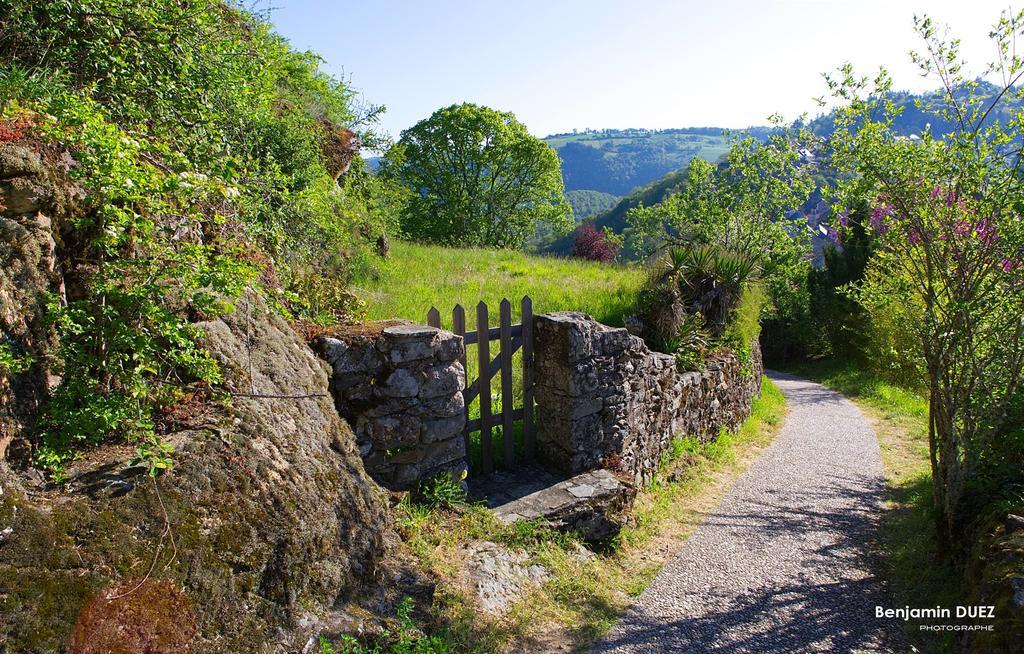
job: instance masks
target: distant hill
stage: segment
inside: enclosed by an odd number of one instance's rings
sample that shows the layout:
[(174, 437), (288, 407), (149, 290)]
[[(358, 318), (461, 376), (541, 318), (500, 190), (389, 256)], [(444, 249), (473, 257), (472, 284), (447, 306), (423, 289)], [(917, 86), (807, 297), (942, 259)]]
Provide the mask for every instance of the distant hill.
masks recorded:
[[(895, 132), (901, 135), (908, 136), (921, 133), (928, 128), (934, 136), (942, 136), (950, 133), (959, 127), (955, 120), (948, 119), (936, 111), (935, 107), (944, 106), (944, 90), (936, 90), (919, 94), (902, 91), (894, 91), (888, 94), (888, 98), (903, 111), (894, 119), (893, 126)], [(1013, 119), (1013, 115), (1021, 110), (1024, 100), (1011, 93), (1004, 96), (998, 106), (986, 117), (986, 125), (997, 121), (1005, 125)], [(815, 135), (828, 136), (834, 129), (834, 112), (822, 115), (810, 121), (807, 126)], [(979, 81), (975, 97), (982, 98), (983, 106), (987, 106), (999, 91), (999, 87), (984, 81)], [(954, 89), (954, 96), (962, 103), (966, 98), (967, 90), (962, 86)]]
[(619, 196), (599, 191), (587, 190), (573, 190), (565, 193), (565, 197), (571, 206), (576, 222), (580, 222), (604, 212), (616, 206), (622, 198)]
[[(620, 234), (628, 225), (625, 218), (627, 212), (641, 203), (650, 207), (685, 185), (685, 167), (693, 156), (715, 161), (728, 150), (730, 140), (719, 128), (689, 128), (672, 130), (608, 130), (548, 136), (545, 140), (559, 151), (563, 158), (563, 175), (567, 188), (578, 188), (569, 184), (579, 182), (581, 175), (598, 175), (598, 165), (604, 165), (612, 180), (603, 186), (622, 187), (622, 177), (615, 172), (629, 161), (638, 162), (644, 171), (653, 170), (673, 156), (681, 163), (658, 177), (644, 181), (642, 186), (629, 192), (616, 205), (597, 215), (592, 222), (599, 228), (607, 227)], [(889, 98), (903, 111), (894, 121), (895, 132), (905, 136), (913, 136), (929, 128), (935, 136), (942, 136), (956, 129), (957, 125), (930, 108), (942, 104), (941, 90), (920, 94), (899, 91), (890, 93)], [(805, 216), (814, 235), (816, 252), (822, 238), (817, 226), (827, 220), (828, 211), (818, 189), (807, 205), (798, 210)], [(988, 115), (987, 121), (1008, 122), (1024, 101), (1008, 94), (1001, 106)], [(828, 113), (815, 118), (805, 125), (818, 136), (829, 136), (834, 129), (834, 113)], [(546, 250), (566, 255), (571, 249), (572, 237), (568, 236), (551, 242)], [(576, 150), (584, 146), (592, 150), (587, 161), (601, 159), (596, 166), (580, 165)], [(992, 99), (998, 90), (994, 85), (980, 81), (978, 91), (979, 97)], [(761, 127), (744, 130), (748, 134), (765, 139), (771, 128)], [(601, 188), (600, 179), (589, 179), (590, 188)], [(695, 156), (688, 149), (701, 143), (700, 152)], [(962, 100), (965, 90), (958, 89), (953, 92)], [(568, 160), (562, 153), (570, 146)]]
[[(609, 228), (616, 233), (621, 233), (628, 225), (625, 218), (627, 212), (642, 203), (645, 207), (656, 204), (675, 192), (679, 191), (686, 183), (686, 169), (680, 169), (669, 173), (657, 180), (631, 193), (617, 202), (614, 206), (594, 218), (593, 222), (598, 229)], [(574, 236), (570, 234), (552, 242), (545, 250), (552, 253), (561, 254), (568, 254), (571, 250)]]
[[(685, 167), (692, 158), (700, 157), (712, 162), (716, 161), (726, 152), (733, 137), (723, 128), (709, 127), (662, 130), (629, 129), (623, 130), (591, 130), (547, 136), (544, 140), (556, 150), (562, 160), (562, 171), (566, 190), (594, 190), (621, 196), (658, 179), (672, 171)], [(761, 138), (766, 136), (770, 127), (753, 127), (741, 132)]]

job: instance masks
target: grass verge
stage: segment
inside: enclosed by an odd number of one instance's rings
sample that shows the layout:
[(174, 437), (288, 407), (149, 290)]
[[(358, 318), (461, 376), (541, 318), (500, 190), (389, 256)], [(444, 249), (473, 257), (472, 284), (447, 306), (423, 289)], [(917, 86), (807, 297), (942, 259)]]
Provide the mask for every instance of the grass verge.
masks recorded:
[[(590, 553), (573, 537), (551, 532), (538, 522), (522, 522), (503, 527), (488, 510), (478, 506), (431, 508), (404, 500), (396, 506), (397, 520), (406, 548), (419, 564), (439, 580), (426, 626), (444, 647), (430, 651), (485, 653), (514, 651), (518, 653), (585, 650), (614, 624), (705, 516), (716, 506), (735, 480), (773, 439), (785, 412), (785, 400), (777, 387), (765, 378), (761, 396), (755, 400), (751, 415), (735, 433), (725, 433), (709, 444), (681, 437), (663, 462), (660, 479), (639, 492), (630, 524), (602, 551)], [(543, 565), (551, 577), (499, 619), (478, 614), (463, 571), (464, 545), (481, 539), (497, 542), (528, 553), (532, 562)]]

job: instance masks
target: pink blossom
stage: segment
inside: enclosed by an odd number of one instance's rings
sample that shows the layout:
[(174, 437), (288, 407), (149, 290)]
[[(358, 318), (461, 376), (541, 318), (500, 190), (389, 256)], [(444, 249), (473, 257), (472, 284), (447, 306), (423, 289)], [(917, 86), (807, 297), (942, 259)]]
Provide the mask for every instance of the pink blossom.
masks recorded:
[(991, 245), (998, 241), (998, 236), (995, 225), (991, 220), (984, 218), (978, 222), (975, 230), (978, 237), (986, 247)]
[(894, 208), (883, 202), (873, 208), (869, 221), (872, 228), (884, 235), (888, 232), (890, 227), (888, 217), (894, 214)]

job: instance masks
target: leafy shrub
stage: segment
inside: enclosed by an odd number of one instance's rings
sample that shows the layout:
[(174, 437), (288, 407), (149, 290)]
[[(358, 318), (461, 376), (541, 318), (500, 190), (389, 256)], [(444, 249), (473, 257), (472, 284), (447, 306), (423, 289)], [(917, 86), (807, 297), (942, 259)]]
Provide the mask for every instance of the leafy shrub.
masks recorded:
[[(654, 347), (679, 354), (680, 350), (704, 343), (710, 338), (722, 338), (728, 324), (748, 285), (756, 279), (758, 270), (755, 260), (744, 253), (714, 245), (692, 244), (687, 247), (671, 247), (656, 264), (645, 288), (639, 296), (637, 312), (642, 326), (643, 335)], [(746, 332), (757, 331), (753, 324), (759, 315), (764, 295), (756, 293), (747, 297), (752, 306), (745, 313), (741, 329)], [(692, 366), (700, 360), (699, 356), (691, 361), (685, 352), (682, 359)]]
[(362, 302), (349, 291), (343, 281), (336, 276), (303, 270), (298, 270), (293, 273), (289, 287), (289, 305), (296, 318), (316, 325), (327, 326), (352, 321), (362, 309)]
[(875, 288), (888, 290), (866, 296), (860, 292), (856, 296), (864, 308), (868, 320), (865, 353), (868, 364), (881, 378), (906, 388), (925, 389), (927, 377), (925, 361), (922, 355), (919, 334), (924, 322), (924, 312), (920, 302), (915, 300), (909, 293), (907, 280), (901, 280), (900, 276), (882, 275), (879, 271), (869, 270), (866, 277)]
[(810, 270), (808, 274), (809, 310), (807, 323), (798, 335), (806, 340), (806, 350), (813, 356), (837, 356), (864, 362), (866, 357), (868, 344), (868, 317), (850, 289), (862, 281), (874, 247), (872, 236), (865, 228), (867, 213), (867, 205), (859, 205), (847, 214), (840, 215), (840, 223), (846, 223), (848, 228), (843, 230), (841, 244), (827, 245), (824, 251), (824, 268)]
[(0, 343), (0, 377), (12, 376), (20, 374), (28, 370), (31, 366), (33, 362), (33, 357), (27, 353), (17, 353), (11, 343)]
[(597, 230), (593, 223), (587, 222), (577, 227), (572, 249), (572, 256), (593, 261), (608, 262), (614, 261), (616, 256), (622, 245), (622, 237), (616, 235), (607, 227), (603, 230)]
[(384, 216), (405, 196), (368, 174), (361, 160), (352, 162), (352, 176), (334, 181), (345, 160), (338, 144), (353, 143), (346, 129), (375, 118), (380, 108), (358, 108), (351, 88), (320, 71), (316, 54), (296, 52), (261, 18), (228, 3), (203, 0), (91, 0), (83, 3), (58, 0), (0, 0), (0, 122), (3, 140), (27, 138), (49, 142), (70, 153), (69, 175), (84, 193), (63, 236), (68, 302), (53, 302), (50, 315), (61, 345), (55, 360), (63, 380), (45, 411), (38, 461), (56, 470), (80, 449), (116, 436), (137, 442), (155, 469), (168, 463), (154, 425), (154, 411), (176, 401), (179, 385), (219, 382), (216, 365), (199, 346), (192, 322), (232, 310), (232, 300), (256, 282), (271, 296), (282, 297), (303, 319), (324, 322), (346, 319), (357, 307), (344, 290), (349, 265), (388, 225)]
[(723, 331), (723, 341), (735, 349), (749, 347), (751, 343), (759, 337), (761, 316), (763, 310), (767, 304), (768, 299), (763, 287), (757, 283), (748, 283), (742, 290), (738, 301)]
[(640, 291), (637, 298), (637, 316), (640, 333), (650, 346), (665, 352), (672, 351), (673, 341), (687, 318), (686, 309), (678, 285), (660, 282), (653, 276)]
[(739, 301), (745, 284), (757, 275), (757, 264), (755, 259), (744, 253), (713, 245), (695, 245), (685, 248), (674, 248), (670, 251), (665, 273), (670, 281), (678, 284), (689, 310), (702, 313), (713, 335), (721, 335), (733, 310)]
[(698, 370), (703, 366), (710, 341), (710, 337), (704, 328), (703, 317), (698, 313), (687, 314), (678, 326), (673, 336), (666, 339), (662, 344), (662, 349), (666, 352), (673, 353), (680, 368), (684, 370)]
[(738, 303), (732, 313), (723, 333), (722, 339), (739, 357), (744, 375), (752, 374), (753, 370), (752, 364), (753, 345), (759, 338), (761, 330), (761, 317), (764, 309), (768, 303), (768, 297), (763, 287), (758, 283), (748, 283), (743, 289)]

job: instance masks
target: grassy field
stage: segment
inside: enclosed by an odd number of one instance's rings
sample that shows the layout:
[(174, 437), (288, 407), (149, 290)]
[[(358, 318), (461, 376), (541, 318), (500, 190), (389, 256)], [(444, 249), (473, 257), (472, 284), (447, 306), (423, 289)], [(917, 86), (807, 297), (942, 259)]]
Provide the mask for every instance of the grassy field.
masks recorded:
[[(719, 502), (737, 478), (774, 438), (786, 410), (783, 394), (766, 377), (761, 396), (755, 400), (751, 415), (735, 433), (724, 433), (714, 442), (702, 444), (693, 439), (680, 438), (664, 462), (659, 479), (638, 493), (630, 523), (608, 547), (591, 555), (581, 555), (581, 544), (572, 537), (551, 532), (533, 521), (503, 527), (484, 507), (473, 505), (436, 510), (405, 501), (397, 506), (397, 521), (410, 554), (440, 579), (430, 612), (435, 633), (451, 652), (538, 654), (555, 651), (584, 651), (614, 624), (684, 541)], [(480, 540), (495, 541), (528, 553), (532, 561), (544, 566), (552, 576), (501, 618), (487, 618), (474, 610), (463, 572), (465, 543)]]
[[(884, 549), (886, 570), (894, 596), (894, 606), (930, 607), (935, 606), (954, 606), (962, 602), (961, 573), (939, 557), (935, 539), (935, 515), (932, 508), (932, 491), (927, 436), (928, 401), (925, 397), (877, 379), (863, 367), (846, 362), (828, 361), (794, 367), (789, 371), (827, 385), (852, 399), (864, 413), (877, 433), (883, 459), (888, 499), (888, 510), (882, 527), (881, 542)], [(905, 624), (909, 642), (923, 652), (955, 651), (952, 637), (919, 630), (920, 621), (911, 620)]]
[(629, 313), (637, 290), (643, 282), (644, 273), (640, 268), (597, 263), (565, 258), (531, 256), (517, 251), (474, 248), (448, 248), (395, 241), (392, 245), (390, 257), (378, 270), (354, 281), (354, 291), (366, 304), (366, 314), (369, 319), (403, 318), (423, 322), (432, 305), (441, 312), (443, 326), (451, 328), (451, 310), (458, 303), (466, 309), (468, 321), (473, 324), (477, 302), (485, 301), (495, 317), (502, 298), (512, 301), (514, 319), (518, 320), (520, 300), (524, 294), (532, 297), (534, 313), (568, 310), (585, 311), (603, 323), (620, 326), (624, 315)]

